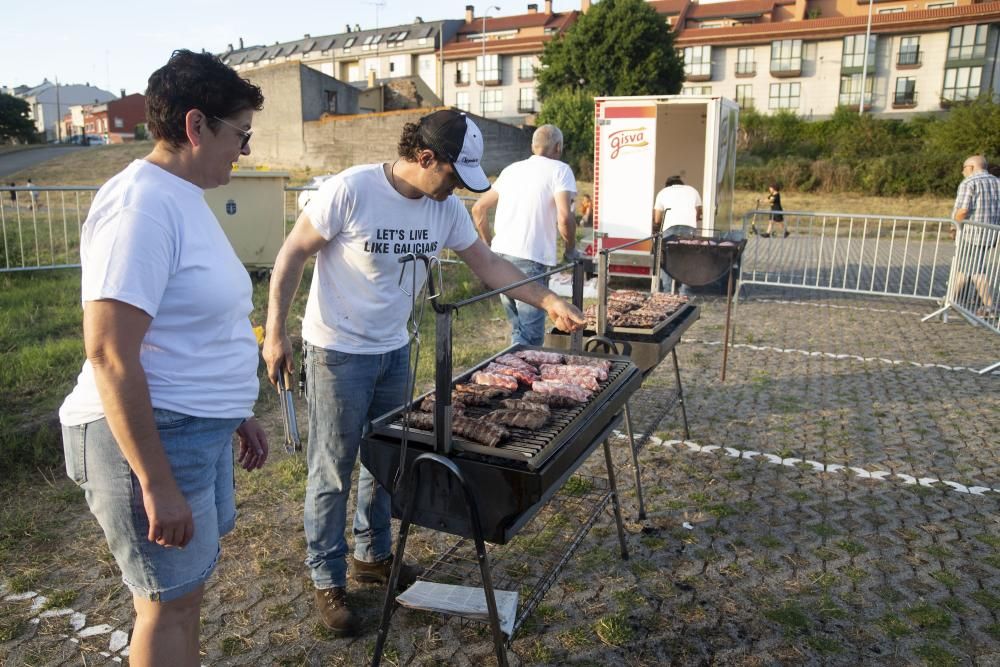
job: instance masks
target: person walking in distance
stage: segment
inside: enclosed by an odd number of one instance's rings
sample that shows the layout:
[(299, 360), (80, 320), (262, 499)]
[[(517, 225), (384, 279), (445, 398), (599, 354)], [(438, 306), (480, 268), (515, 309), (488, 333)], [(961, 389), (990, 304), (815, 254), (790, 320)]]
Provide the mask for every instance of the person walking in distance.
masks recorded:
[(783, 233), (783, 237), (788, 237), (789, 233), (784, 221), (783, 210), (780, 195), (780, 186), (776, 183), (772, 183), (768, 188), (768, 195), (767, 199), (771, 211), (766, 232), (760, 234), (761, 237), (768, 238), (773, 235), (773, 229), (774, 225), (779, 225), (782, 229)]
[[(1000, 234), (1000, 180), (988, 172), (986, 159), (980, 155), (972, 155), (963, 162), (962, 172), (964, 177), (958, 187), (952, 217), (960, 227), (965, 252), (960, 258), (952, 299), (974, 311), (981, 317), (997, 317), (986, 264)], [(968, 285), (970, 281), (975, 288), (979, 302), (978, 306), (969, 298)], [(963, 226), (967, 221), (992, 226), (988, 228)]]
[[(575, 258), (576, 224), (572, 211), (572, 200), (576, 193), (576, 184), (571, 168), (560, 160), (563, 148), (563, 134), (555, 125), (543, 125), (534, 132), (531, 145), (532, 155), (527, 159), (513, 163), (502, 171), (490, 191), (484, 194), (473, 206), (472, 215), (481, 238), (495, 252), (529, 276), (539, 276), (557, 265), (557, 233), (565, 243), (564, 261)], [(537, 346), (544, 342), (545, 314), (543, 310), (505, 294), (500, 297), (511, 326), (511, 343)], [(488, 210), (497, 207), (494, 225), (495, 236), (489, 228)], [(538, 280), (540, 285), (548, 286), (548, 278)]]

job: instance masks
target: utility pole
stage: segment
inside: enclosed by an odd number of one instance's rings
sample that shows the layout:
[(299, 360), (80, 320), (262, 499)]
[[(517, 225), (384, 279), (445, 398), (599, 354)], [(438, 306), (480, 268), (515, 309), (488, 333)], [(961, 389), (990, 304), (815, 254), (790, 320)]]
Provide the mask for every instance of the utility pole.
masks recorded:
[(61, 144), (61, 127), (62, 123), (61, 110), (59, 86), (58, 76), (55, 77), (56, 95), (56, 103), (57, 107), (56, 116), (56, 142)]
[(861, 92), (861, 103), (859, 106), (859, 116), (864, 115), (865, 101), (865, 97), (867, 73), (867, 64), (869, 52), (872, 18), (873, 0), (869, 0), (868, 7), (868, 13), (867, 24), (864, 48), (864, 56), (862, 73)]
[[(378, 0), (372, 1), (370, 0), (363, 3), (369, 5), (373, 5), (375, 9), (375, 38), (379, 37), (378, 33), (379, 25), (379, 10), (387, 4), (384, 0)], [(375, 42), (376, 48), (376, 57), (377, 77), (381, 79), (381, 70), (380, 55), (379, 57), (381, 39)]]
[(485, 119), (485, 94), (486, 90), (485, 86), (486, 76), (486, 20), (491, 9), (501, 11), (500, 6), (492, 5), (486, 8), (483, 14), (482, 21), (482, 32), (481, 36), (482, 46), (482, 55), (481, 59), (482, 73), (480, 81), (481, 115)]

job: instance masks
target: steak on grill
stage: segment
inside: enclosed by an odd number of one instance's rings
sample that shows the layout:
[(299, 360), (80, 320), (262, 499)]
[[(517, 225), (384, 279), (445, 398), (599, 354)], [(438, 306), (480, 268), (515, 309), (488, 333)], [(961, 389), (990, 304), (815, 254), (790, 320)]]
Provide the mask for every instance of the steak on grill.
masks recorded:
[(604, 359), (579, 355), (566, 355), (565, 359), (566, 365), (572, 365), (595, 366), (600, 368), (604, 371), (605, 375), (611, 370), (611, 362)]
[(532, 410), (498, 409), (485, 415), (482, 419), (490, 422), (534, 430), (542, 428), (549, 419), (549, 415), (543, 412)]
[(535, 366), (539, 366), (543, 364), (559, 364), (563, 363), (564, 355), (557, 353), (535, 350), (521, 350), (514, 353), (517, 357)]
[(522, 369), (495, 363), (489, 363), (483, 370), (484, 372), (502, 375), (506, 375), (514, 378), (524, 384), (530, 386), (531, 383), (538, 378), (534, 368), (530, 372)]
[(606, 381), (608, 376), (607, 371), (596, 365), (576, 364), (567, 363), (559, 365), (544, 365), (540, 367), (540, 372), (544, 374), (547, 371), (568, 376), (590, 376), (601, 382)]
[[(498, 424), (461, 416), (453, 416), (452, 421), (452, 433), (491, 447), (497, 446), (501, 441), (509, 436), (509, 430)], [(432, 414), (421, 412), (407, 414), (407, 422), (410, 427), (432, 432), (434, 431), (434, 418)]]
[(494, 361), (495, 363), (533, 373), (536, 373), (536, 367), (528, 363), (522, 359), (510, 353), (497, 357)]
[(532, 390), (537, 393), (551, 394), (574, 400), (580, 403), (586, 402), (590, 399), (592, 392), (580, 386), (563, 382), (547, 380), (539, 380), (532, 383)]
[(518, 381), (511, 377), (504, 375), (479, 371), (472, 374), (472, 379), (473, 383), (488, 386), (492, 386), (515, 391), (518, 389)]
[(591, 373), (578, 371), (573, 369), (581, 367), (570, 367), (559, 365), (543, 365), (541, 375), (541, 379), (547, 381), (555, 381), (575, 385), (590, 391), (596, 391), (599, 387), (598, 381)]
[(579, 402), (571, 398), (559, 395), (532, 391), (528, 391), (523, 394), (521, 401), (543, 404), (551, 408), (575, 408), (579, 406)]
[(511, 392), (507, 389), (502, 387), (477, 384), (455, 384), (453, 392), (453, 396), (458, 395), (462, 398), (460, 400), (468, 405), (483, 405), (484, 403), (478, 402), (474, 403), (470, 401), (468, 397), (475, 397), (488, 400), (489, 399), (509, 396)]
[(547, 415), (551, 413), (548, 404), (540, 402), (536, 402), (524, 399), (505, 399), (500, 401), (500, 407), (506, 409), (526, 411), (536, 411), (541, 412)]
[[(427, 412), (433, 412), (436, 404), (436, 399), (434, 394), (431, 394), (424, 398), (419, 407), (420, 411)], [(453, 392), (452, 403), (453, 413), (457, 415), (463, 414), (466, 407), (465, 403), (457, 399)]]

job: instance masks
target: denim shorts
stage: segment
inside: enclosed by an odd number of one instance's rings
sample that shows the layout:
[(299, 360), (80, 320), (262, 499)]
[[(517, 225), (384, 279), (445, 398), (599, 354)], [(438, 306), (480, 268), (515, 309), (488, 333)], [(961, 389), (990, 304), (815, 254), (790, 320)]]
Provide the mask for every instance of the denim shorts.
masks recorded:
[(162, 409), (153, 409), (158, 432), (178, 486), (191, 508), (194, 520), (194, 536), (185, 548), (163, 547), (147, 539), (149, 526), (139, 483), (122, 454), (104, 419), (77, 426), (62, 426), (67, 475), (84, 490), (89, 507), (103, 529), (111, 551), (122, 573), (123, 581), (137, 597), (156, 602), (165, 602), (179, 598), (199, 588), (214, 571), (220, 552), (220, 538), (235, 526), (235, 514), (232, 434), (243, 420), (198, 418)]

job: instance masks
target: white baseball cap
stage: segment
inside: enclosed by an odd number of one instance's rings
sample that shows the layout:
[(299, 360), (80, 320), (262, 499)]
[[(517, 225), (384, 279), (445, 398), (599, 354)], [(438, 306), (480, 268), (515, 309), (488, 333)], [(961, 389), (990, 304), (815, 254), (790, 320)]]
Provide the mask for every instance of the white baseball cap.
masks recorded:
[(479, 193), (489, 190), (491, 185), (481, 165), (484, 148), (482, 133), (473, 121), (464, 113), (448, 109), (437, 111), (420, 119), (419, 134), (428, 147), (441, 157), (451, 163), (462, 185), (468, 190)]

